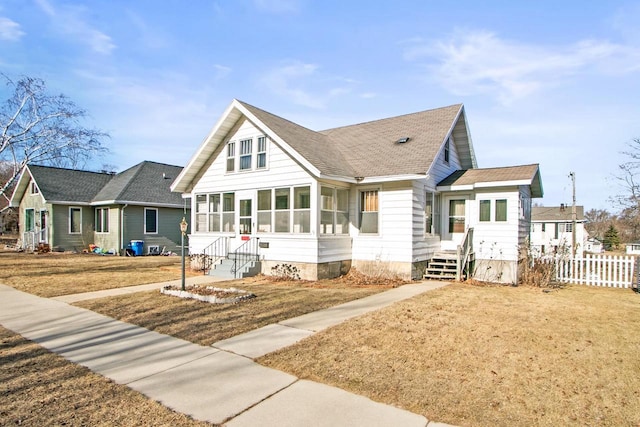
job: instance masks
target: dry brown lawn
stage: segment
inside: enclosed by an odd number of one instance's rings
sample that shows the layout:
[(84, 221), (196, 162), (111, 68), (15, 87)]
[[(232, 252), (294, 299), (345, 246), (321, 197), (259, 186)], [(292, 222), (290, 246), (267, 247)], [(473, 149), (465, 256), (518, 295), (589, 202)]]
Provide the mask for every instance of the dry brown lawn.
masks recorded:
[(180, 278), (180, 257), (155, 256), (133, 257), (103, 256), (92, 254), (66, 254), (52, 253), (42, 254), (5, 252), (0, 252), (0, 282), (26, 292), (45, 297), (56, 296), (172, 280)]
[(0, 326), (0, 426), (16, 425), (35, 426), (53, 425), (60, 426), (165, 426), (204, 427), (212, 424), (195, 421), (187, 416), (173, 411), (151, 400), (123, 385), (119, 385), (80, 366), (76, 365), (28, 340)]
[(352, 287), (339, 280), (329, 280), (317, 282), (288, 281), (276, 282), (263, 277), (225, 282), (218, 282), (213, 285), (221, 288), (233, 286), (253, 293), (258, 297), (235, 304), (213, 304), (165, 295), (157, 291), (142, 292), (121, 296), (97, 299), (78, 302), (77, 305), (114, 318), (199, 344), (207, 346), (224, 339), (283, 320), (336, 305), (388, 289), (390, 286), (366, 286)]
[(315, 335), (295, 345), (258, 359), (262, 364), (289, 372), (297, 376), (326, 383), (422, 414), (429, 419), (464, 426), (553, 426), (564, 425), (597, 426), (638, 426), (640, 422), (640, 295), (629, 290), (572, 286), (546, 293), (535, 288), (491, 286), (483, 287), (457, 283), (350, 321)]

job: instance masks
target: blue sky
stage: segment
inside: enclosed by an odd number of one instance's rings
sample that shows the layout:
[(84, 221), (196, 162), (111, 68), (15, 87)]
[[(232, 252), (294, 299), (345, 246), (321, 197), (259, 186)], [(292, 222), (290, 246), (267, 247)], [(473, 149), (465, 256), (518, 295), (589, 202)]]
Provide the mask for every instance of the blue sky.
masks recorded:
[(464, 102), (479, 167), (540, 163), (546, 197), (538, 202), (548, 206), (571, 202), (570, 171), (576, 172), (578, 204), (615, 211), (608, 198), (618, 192), (614, 176), (626, 144), (640, 135), (640, 1), (606, 1), (423, 1), (201, 0), (72, 1), (68, 0), (0, 0), (0, 71), (12, 77), (26, 75), (44, 78), (53, 93), (64, 93), (91, 114), (89, 125), (110, 132), (109, 154), (93, 168), (110, 163), (120, 171), (146, 159), (184, 166), (234, 97), (315, 130), (356, 123)]

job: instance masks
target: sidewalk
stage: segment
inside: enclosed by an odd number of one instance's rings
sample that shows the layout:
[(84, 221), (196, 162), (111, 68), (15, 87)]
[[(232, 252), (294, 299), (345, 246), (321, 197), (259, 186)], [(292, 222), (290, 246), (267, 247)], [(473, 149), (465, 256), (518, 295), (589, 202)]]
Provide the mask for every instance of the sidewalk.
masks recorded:
[[(445, 286), (443, 282), (424, 282), (404, 286), (327, 309), (290, 319), (204, 347), (116, 320), (57, 300), (40, 298), (0, 284), (0, 324), (70, 360), (142, 393), (177, 411), (201, 420), (233, 427), (244, 426), (426, 426), (433, 427), (446, 425), (430, 422), (422, 416), (333, 387), (311, 381), (301, 380), (291, 375), (255, 363), (251, 359), (294, 343), (308, 336), (355, 316), (378, 309), (429, 290)], [(145, 285), (159, 288), (162, 284)]]

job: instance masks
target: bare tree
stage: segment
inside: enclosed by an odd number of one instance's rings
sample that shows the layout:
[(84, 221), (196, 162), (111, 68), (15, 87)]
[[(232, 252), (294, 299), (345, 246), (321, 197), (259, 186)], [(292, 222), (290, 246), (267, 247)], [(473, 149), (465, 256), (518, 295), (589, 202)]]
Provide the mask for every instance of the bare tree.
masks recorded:
[(602, 240), (606, 231), (613, 221), (616, 218), (606, 210), (602, 209), (591, 209), (584, 213), (585, 218), (587, 222), (585, 226), (590, 236), (597, 238), (600, 240)]
[(87, 112), (77, 106), (65, 94), (53, 95), (47, 92), (46, 83), (41, 79), (24, 76), (15, 82), (4, 74), (0, 74), (6, 81), (9, 96), (0, 106), (0, 161), (9, 166), (9, 172), (0, 183), (0, 196), (5, 195), (14, 183), (23, 167), (29, 163), (76, 168), (83, 167), (93, 156), (107, 151), (101, 141), (109, 135), (101, 131), (84, 127), (81, 122), (87, 117)]

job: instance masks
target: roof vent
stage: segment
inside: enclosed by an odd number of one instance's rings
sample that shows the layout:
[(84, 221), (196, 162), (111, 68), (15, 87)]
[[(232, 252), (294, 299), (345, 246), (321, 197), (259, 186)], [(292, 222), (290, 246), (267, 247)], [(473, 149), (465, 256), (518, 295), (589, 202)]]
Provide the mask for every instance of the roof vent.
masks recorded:
[(396, 142), (396, 143), (401, 144), (405, 143), (409, 141), (410, 137), (403, 137), (399, 138)]

